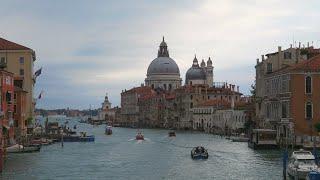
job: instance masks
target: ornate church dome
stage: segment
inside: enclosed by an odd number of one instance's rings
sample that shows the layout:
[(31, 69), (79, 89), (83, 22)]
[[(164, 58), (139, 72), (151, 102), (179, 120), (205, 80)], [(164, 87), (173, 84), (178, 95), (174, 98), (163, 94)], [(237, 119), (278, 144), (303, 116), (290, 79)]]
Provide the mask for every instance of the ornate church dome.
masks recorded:
[(163, 38), (162, 42), (160, 44), (158, 52), (158, 56), (151, 62), (147, 70), (147, 76), (145, 79), (145, 84), (150, 87), (154, 89), (160, 88), (166, 90), (170, 91), (175, 89), (181, 86), (181, 81), (179, 68), (175, 61), (171, 58), (169, 56), (168, 48), (166, 43)]
[(158, 53), (158, 57), (153, 60), (150, 64), (147, 71), (147, 76), (152, 75), (158, 75), (167, 74), (180, 75), (179, 67), (173, 59), (169, 57), (169, 53), (167, 47), (167, 45), (163, 37), (163, 40), (160, 45)]
[(194, 58), (192, 67), (188, 69), (188, 71), (186, 73), (186, 81), (193, 80), (206, 80), (206, 73), (203, 68), (199, 67), (198, 61), (195, 55), (195, 58)]

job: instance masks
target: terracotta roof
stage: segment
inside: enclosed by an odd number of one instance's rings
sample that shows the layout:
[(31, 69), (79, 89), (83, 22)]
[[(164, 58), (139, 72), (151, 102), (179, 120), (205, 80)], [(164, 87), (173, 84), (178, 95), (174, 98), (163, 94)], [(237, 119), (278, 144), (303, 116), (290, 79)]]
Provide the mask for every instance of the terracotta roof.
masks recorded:
[(2, 38), (0, 38), (0, 50), (32, 50), (29, 48), (21, 45), (7, 40)]

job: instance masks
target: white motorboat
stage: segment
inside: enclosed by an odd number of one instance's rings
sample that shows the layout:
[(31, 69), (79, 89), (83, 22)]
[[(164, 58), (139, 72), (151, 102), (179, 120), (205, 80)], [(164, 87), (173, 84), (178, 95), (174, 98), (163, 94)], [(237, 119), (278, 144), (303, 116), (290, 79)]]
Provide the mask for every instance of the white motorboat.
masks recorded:
[(318, 166), (316, 164), (314, 155), (309, 151), (306, 151), (301, 149), (301, 150), (293, 152), (288, 164), (287, 171), (288, 175), (293, 178), (296, 179), (306, 179), (307, 176), (311, 171), (320, 172), (320, 170)]
[(40, 151), (40, 146), (25, 146), (17, 144), (14, 145), (6, 148), (6, 152), (9, 153), (25, 153), (36, 152)]

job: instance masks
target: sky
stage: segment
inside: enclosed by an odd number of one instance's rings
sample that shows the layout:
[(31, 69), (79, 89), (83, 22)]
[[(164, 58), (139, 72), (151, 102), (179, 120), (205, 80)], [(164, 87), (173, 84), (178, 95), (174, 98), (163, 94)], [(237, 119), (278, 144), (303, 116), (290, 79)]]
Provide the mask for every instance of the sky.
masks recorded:
[(182, 0), (178, 1), (164, 0), (159, 1), (105, 0), (97, 1), (75, 0), (31, 0), (27, 3), (23, 0), (12, 0), (8, 1), (0, 0), (0, 37), (13, 41), (31, 48), (36, 51), (37, 59), (34, 65), (35, 70), (42, 67), (42, 74), (38, 77), (35, 89), (35, 96), (44, 91), (43, 98), (37, 101), (37, 108), (53, 109), (58, 108), (88, 109), (90, 105), (94, 108), (100, 107), (106, 93), (114, 106), (120, 105), (120, 94), (122, 90), (139, 86), (144, 82), (148, 65), (157, 55), (158, 47), (164, 36), (167, 43), (170, 55), (178, 65), (184, 83), (185, 73), (191, 65), (196, 53), (198, 60), (212, 58), (214, 67), (214, 81), (231, 83), (239, 85), (242, 94), (249, 94), (250, 86), (254, 81), (256, 59), (265, 54), (277, 51), (278, 47), (287, 48), (300, 42), (306, 45), (308, 41), (315, 46), (320, 48), (320, 10), (320, 1), (316, 0), (303, 1), (297, 0), (286, 1), (266, 0), (253, 1), (249, 0)]

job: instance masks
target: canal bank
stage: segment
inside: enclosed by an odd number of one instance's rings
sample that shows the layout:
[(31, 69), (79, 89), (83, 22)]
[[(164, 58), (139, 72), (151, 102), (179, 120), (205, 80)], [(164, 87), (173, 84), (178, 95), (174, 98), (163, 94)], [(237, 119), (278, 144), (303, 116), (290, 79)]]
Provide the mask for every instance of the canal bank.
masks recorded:
[[(242, 143), (232, 142), (214, 135), (196, 132), (190, 132), (176, 131), (177, 138), (167, 138), (168, 130), (152, 129), (144, 129), (143, 132), (147, 141), (139, 142), (133, 140), (136, 133), (136, 129), (119, 128), (113, 128), (113, 134), (107, 137), (104, 133), (105, 126), (94, 126), (86, 124), (78, 124), (78, 131), (85, 131), (96, 136), (96, 141), (91, 143), (83, 143), (79, 142), (65, 143), (63, 148), (58, 144), (43, 147), (40, 153), (28, 154), (9, 155), (6, 161), (3, 174), (1, 175), (1, 179), (200, 179), (281, 179), (282, 171), (282, 165), (281, 152), (272, 150), (266, 151), (255, 151), (249, 148), (246, 143)], [(190, 158), (190, 150), (196, 145), (202, 145), (208, 148), (209, 155), (209, 159), (204, 161), (195, 161)]]

